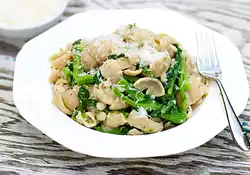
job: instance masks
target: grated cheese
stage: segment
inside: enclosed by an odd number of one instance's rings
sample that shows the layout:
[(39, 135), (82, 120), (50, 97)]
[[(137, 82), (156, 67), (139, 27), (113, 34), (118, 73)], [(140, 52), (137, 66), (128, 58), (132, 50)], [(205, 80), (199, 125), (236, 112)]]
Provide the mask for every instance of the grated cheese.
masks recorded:
[(0, 27), (17, 28), (27, 27), (36, 25), (46, 20), (50, 17), (54, 16), (60, 13), (61, 9), (65, 4), (65, 0), (0, 0)]

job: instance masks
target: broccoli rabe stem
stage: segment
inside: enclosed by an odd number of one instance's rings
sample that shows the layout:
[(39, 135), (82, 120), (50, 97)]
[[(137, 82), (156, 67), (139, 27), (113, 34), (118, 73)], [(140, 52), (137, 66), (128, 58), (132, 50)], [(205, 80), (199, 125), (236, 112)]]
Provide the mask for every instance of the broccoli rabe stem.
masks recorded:
[(176, 59), (175, 59), (176, 61), (174, 65), (171, 69), (169, 74), (170, 74), (171, 77), (168, 77), (168, 87), (167, 91), (168, 95), (172, 95), (174, 88), (175, 83), (177, 78), (180, 71), (180, 63), (182, 50), (177, 46), (179, 45), (175, 45), (177, 48)]
[(128, 82), (133, 83), (139, 79), (138, 77), (133, 76), (123, 75), (123, 78), (128, 81)]
[[(181, 102), (180, 103), (180, 108), (184, 111), (186, 112), (187, 108), (186, 100), (186, 96), (185, 91), (189, 89), (190, 89), (190, 84), (188, 80), (186, 69), (186, 57), (182, 56), (181, 53), (182, 52), (178, 45), (176, 45), (178, 55), (176, 56), (176, 60), (177, 58), (179, 61), (180, 67), (178, 83), (179, 90)], [(177, 57), (178, 56), (178, 58)]]
[[(139, 91), (131, 86), (126, 80), (123, 79), (117, 84), (122, 85), (123, 85), (123, 87), (130, 97), (129, 97), (125, 95), (121, 92), (119, 90), (117, 87), (113, 87), (113, 92), (114, 92), (116, 96), (120, 97), (121, 101), (122, 100), (129, 105), (137, 109), (140, 107), (142, 107), (148, 110), (159, 110), (162, 106), (161, 104), (150, 98), (146, 98), (146, 94), (145, 96), (141, 91)], [(140, 97), (140, 101), (139, 99), (138, 97)], [(132, 98), (134, 99), (131, 99)]]
[(140, 107), (146, 108), (144, 109), (149, 110), (158, 110), (162, 108), (162, 105), (154, 100), (149, 100), (151, 101), (147, 100), (145, 100), (136, 104)]
[(64, 75), (67, 79), (71, 79), (72, 77), (72, 71), (68, 68), (70, 67), (64, 67), (62, 71)]
[(75, 75), (74, 77), (77, 84), (78, 85), (88, 84), (92, 84), (95, 83), (95, 74), (88, 74), (84, 75), (80, 76), (82, 75)]
[(119, 81), (119, 83), (118, 84), (122, 86), (132, 99), (136, 100), (138, 102), (142, 101), (144, 98), (144, 94), (140, 91), (139, 91), (133, 87), (132, 87), (133, 85), (123, 78)]
[(133, 100), (126, 96), (121, 92), (119, 90), (117, 87), (113, 87), (113, 92), (114, 92), (116, 96), (120, 97), (120, 99), (129, 105), (135, 108), (139, 107), (138, 106)]

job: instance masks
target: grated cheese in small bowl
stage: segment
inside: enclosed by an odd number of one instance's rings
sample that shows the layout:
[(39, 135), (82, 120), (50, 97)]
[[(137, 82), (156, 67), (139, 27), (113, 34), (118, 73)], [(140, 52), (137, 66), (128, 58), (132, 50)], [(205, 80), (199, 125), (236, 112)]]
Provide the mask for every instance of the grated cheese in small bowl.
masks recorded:
[(59, 17), (63, 12), (67, 5), (68, 0), (0, 0), (0, 36), (19, 38), (30, 38), (38, 34), (51, 27), (59, 21)]

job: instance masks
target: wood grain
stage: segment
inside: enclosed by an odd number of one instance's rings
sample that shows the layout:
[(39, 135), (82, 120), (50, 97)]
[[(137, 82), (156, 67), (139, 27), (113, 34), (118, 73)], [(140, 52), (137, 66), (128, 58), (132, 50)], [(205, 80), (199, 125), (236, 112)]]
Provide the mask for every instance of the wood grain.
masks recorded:
[[(91, 175), (95, 174), (99, 175), (110, 174), (108, 175), (122, 174), (127, 175), (132, 174), (139, 175), (143, 174), (148, 175), (155, 174), (153, 175), (174, 174), (178, 175), (185, 174), (195, 175), (220, 174), (250, 174), (250, 153), (244, 153), (237, 148), (232, 140), (228, 127), (212, 140), (200, 147), (181, 154), (167, 157), (140, 159), (109, 159), (95, 158), (75, 153), (56, 143), (29, 124), (19, 114), (12, 100), (12, 86), (15, 62), (13, 58), (20, 49), (5, 42), (0, 42), (0, 146), (0, 175), (33, 174), (82, 174)], [(90, 9), (133, 8), (155, 7), (160, 8), (168, 8), (179, 12), (199, 22), (204, 25), (228, 36), (230, 40), (237, 45), (241, 52), (248, 80), (250, 81), (250, 0), (244, 0), (153, 0), (85, 0), (71, 0), (64, 14), (64, 19), (78, 12), (83, 12)], [(250, 112), (250, 101), (240, 117), (249, 122)]]

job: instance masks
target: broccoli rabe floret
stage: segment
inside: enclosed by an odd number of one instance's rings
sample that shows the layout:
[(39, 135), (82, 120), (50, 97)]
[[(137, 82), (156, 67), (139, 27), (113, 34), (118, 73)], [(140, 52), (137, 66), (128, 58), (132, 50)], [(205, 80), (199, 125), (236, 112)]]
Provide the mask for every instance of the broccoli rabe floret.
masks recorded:
[(95, 106), (96, 106), (97, 101), (93, 99), (90, 98), (89, 92), (87, 87), (85, 86), (81, 86), (83, 87), (80, 87), (77, 95), (79, 104), (77, 108), (75, 109), (73, 113), (72, 118), (75, 119), (76, 115), (80, 112), (85, 112), (86, 107)]
[(138, 63), (136, 67), (139, 69), (142, 69), (142, 74), (145, 76), (149, 77), (153, 77), (153, 73), (152, 72), (149, 68), (147, 64), (143, 61), (141, 60), (139, 64)]

